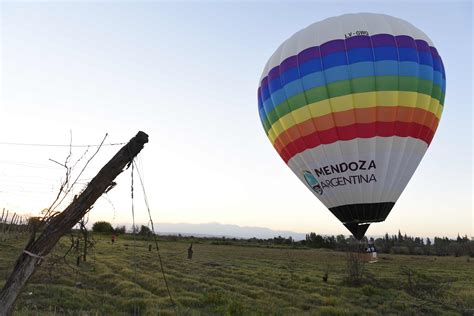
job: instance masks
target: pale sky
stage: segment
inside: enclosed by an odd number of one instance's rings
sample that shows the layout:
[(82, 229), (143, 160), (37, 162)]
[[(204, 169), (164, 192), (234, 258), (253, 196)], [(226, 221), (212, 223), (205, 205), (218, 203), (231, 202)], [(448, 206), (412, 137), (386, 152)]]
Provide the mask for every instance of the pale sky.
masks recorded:
[[(35, 1), (2, 1), (0, 8), (0, 121), (0, 206), (18, 212), (36, 214), (53, 200), (64, 172), (48, 158), (63, 161), (69, 152), (67, 147), (14, 146), (4, 143), (69, 144), (69, 130), (73, 130), (73, 144), (98, 144), (105, 133), (110, 133), (106, 143), (126, 142), (140, 129), (149, 134), (150, 140), (138, 159), (155, 222), (220, 223), (329, 234), (348, 234), (347, 230), (297, 178), (279, 157), (267, 138), (259, 120), (256, 92), (261, 73), (269, 57), (282, 42), (301, 28), (325, 18), (346, 13), (363, 12), (385, 13), (407, 20), (425, 32), (433, 41), (443, 59), (447, 76), (447, 88), (444, 112), (434, 140), (412, 179), (385, 222), (371, 225), (367, 235), (401, 232), (420, 236), (473, 234), (473, 181), (472, 22), (473, 8), (470, 1), (302, 2), (201, 2)], [(91, 213), (91, 221), (104, 220), (117, 224), (131, 221), (130, 175), (129, 170), (119, 177), (117, 187), (105, 198), (100, 199)], [(102, 149), (80, 182), (85, 184), (120, 147), (110, 146)], [(147, 222), (147, 215), (142, 196), (137, 194), (135, 202), (136, 221)], [(72, 161), (76, 161), (86, 148), (74, 148)]]

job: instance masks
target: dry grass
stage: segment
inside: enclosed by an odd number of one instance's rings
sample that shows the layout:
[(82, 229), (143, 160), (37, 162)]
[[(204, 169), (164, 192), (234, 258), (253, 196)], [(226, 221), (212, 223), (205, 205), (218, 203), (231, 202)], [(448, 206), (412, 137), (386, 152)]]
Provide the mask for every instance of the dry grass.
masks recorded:
[[(74, 253), (67, 260), (71, 265), (60, 264), (50, 278), (48, 271), (48, 260), (41, 266), (19, 299), (16, 310), (18, 315), (42, 314), (49, 315), (130, 315), (135, 311), (142, 315), (206, 315), (286, 315), (305, 314), (309, 315), (380, 314), (438, 314), (455, 315), (474, 306), (474, 261), (465, 258), (392, 255), (381, 255), (378, 263), (365, 265), (365, 273), (371, 276), (370, 280), (362, 280), (360, 286), (351, 286), (344, 281), (347, 275), (347, 253), (310, 249), (282, 249), (263, 247), (247, 247), (227, 245), (215, 245), (195, 240), (193, 260), (187, 260), (187, 242), (161, 242), (160, 246), (166, 273), (176, 307), (171, 306), (162, 277), (156, 252), (148, 252), (148, 242), (119, 238), (115, 245), (110, 244), (109, 237), (96, 237), (97, 245), (87, 262), (76, 268)], [(445, 293), (449, 300), (449, 305), (434, 301), (425, 301), (407, 290), (407, 279), (401, 271), (405, 268), (430, 276), (430, 280), (449, 280), (451, 286)], [(11, 240), (6, 243), (0, 243), (0, 278), (3, 283), (23, 245), (25, 240)], [(68, 241), (65, 237), (55, 249), (55, 254), (61, 254), (68, 246)], [(330, 275), (326, 284), (322, 279), (328, 270)]]

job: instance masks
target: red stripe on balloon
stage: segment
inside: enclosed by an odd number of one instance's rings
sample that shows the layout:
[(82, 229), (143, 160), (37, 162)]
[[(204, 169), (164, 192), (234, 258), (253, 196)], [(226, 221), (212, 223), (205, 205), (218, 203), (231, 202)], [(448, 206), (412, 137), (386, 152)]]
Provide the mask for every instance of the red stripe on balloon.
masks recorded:
[(434, 135), (434, 131), (423, 125), (411, 122), (411, 123), (397, 121), (395, 122), (385, 122), (363, 123), (358, 123), (346, 126), (333, 128), (323, 131), (315, 132), (299, 138), (286, 145), (279, 153), (286, 164), (291, 158), (307, 149), (315, 148), (321, 145), (331, 144), (340, 141), (347, 141), (359, 138), (386, 137), (398, 136), (401, 137), (412, 137), (423, 141), (429, 145)]

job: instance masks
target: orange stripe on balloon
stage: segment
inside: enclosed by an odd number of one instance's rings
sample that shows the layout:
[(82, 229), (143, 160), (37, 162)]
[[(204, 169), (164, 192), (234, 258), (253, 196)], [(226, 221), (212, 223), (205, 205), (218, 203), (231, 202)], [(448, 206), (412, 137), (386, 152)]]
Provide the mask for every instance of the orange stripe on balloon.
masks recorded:
[(434, 135), (435, 131), (424, 125), (413, 122), (402, 122), (398, 121), (390, 122), (382, 122), (379, 121), (371, 123), (358, 123), (346, 126), (338, 127), (323, 131), (316, 132), (296, 139), (285, 146), (279, 153), (286, 164), (291, 158), (307, 149), (315, 148), (321, 145), (334, 143), (338, 141), (345, 141), (357, 138), (388, 137), (396, 136), (403, 137), (410, 137), (419, 139), (429, 145)]
[(420, 108), (406, 107), (402, 106), (394, 107), (378, 106), (376, 107), (351, 109), (346, 111), (336, 112), (307, 120), (299, 124), (294, 125), (287, 129), (276, 138), (274, 146), (279, 152), (290, 143), (302, 137), (309, 135), (339, 127), (347, 126), (355, 124), (366, 124), (378, 122), (394, 122), (396, 121), (409, 123), (412, 122), (423, 125), (435, 132), (439, 119), (433, 113)]

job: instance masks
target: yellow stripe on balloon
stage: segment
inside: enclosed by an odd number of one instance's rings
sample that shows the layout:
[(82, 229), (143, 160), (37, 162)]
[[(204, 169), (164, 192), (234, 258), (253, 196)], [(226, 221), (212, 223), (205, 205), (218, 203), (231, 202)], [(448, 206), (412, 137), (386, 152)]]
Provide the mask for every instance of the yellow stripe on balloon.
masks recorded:
[(356, 108), (366, 108), (378, 106), (393, 106), (416, 107), (433, 113), (439, 120), (443, 109), (438, 100), (428, 95), (416, 92), (402, 91), (379, 91), (375, 92), (368, 92), (346, 95), (327, 99), (313, 103), (295, 110), (287, 114), (274, 123), (268, 132), (268, 136), (272, 144), (279, 135), (289, 128), (295, 125), (310, 119), (326, 115), (332, 112), (340, 112)]
[(440, 119), (444, 108), (442, 105), (441, 107), (438, 100), (438, 102), (434, 102), (435, 99), (432, 99), (430, 107), (430, 112), (432, 108), (432, 112), (436, 114), (437, 118)]

